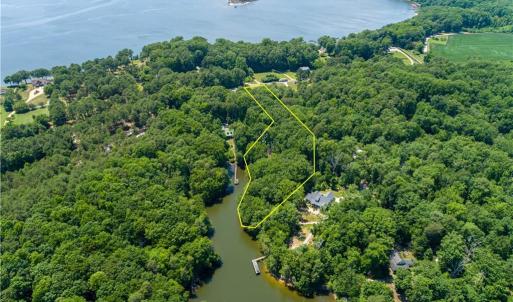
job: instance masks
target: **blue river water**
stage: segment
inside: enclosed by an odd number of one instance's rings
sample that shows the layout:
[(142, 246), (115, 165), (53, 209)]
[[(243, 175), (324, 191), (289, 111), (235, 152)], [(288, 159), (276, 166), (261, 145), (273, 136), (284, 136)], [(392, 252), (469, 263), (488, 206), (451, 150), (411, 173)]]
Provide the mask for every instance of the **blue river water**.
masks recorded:
[(170, 39), (178, 35), (187, 38), (195, 36), (202, 36), (212, 41), (219, 38), (257, 42), (266, 37), (276, 40), (288, 40), (295, 37), (303, 37), (307, 40), (314, 40), (323, 35), (339, 37), (366, 29), (373, 29), (411, 17), (414, 13), (410, 5), (402, 0), (261, 0), (237, 7), (229, 6), (225, 0), (39, 0), (1, 0), (1, 69), (2, 77), (21, 69), (31, 70), (40, 67), (49, 67), (74, 63), (80, 63), (86, 60), (115, 54), (119, 49), (130, 48), (137, 52), (145, 45), (154, 42)]

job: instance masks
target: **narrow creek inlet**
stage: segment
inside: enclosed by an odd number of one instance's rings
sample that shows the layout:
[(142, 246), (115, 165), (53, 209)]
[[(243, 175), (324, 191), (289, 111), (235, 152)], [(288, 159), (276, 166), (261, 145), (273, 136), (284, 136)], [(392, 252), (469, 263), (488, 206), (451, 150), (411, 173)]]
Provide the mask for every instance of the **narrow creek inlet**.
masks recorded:
[(212, 240), (215, 250), (220, 256), (223, 262), (222, 266), (216, 270), (211, 279), (197, 290), (196, 295), (191, 301), (198, 302), (236, 302), (240, 301), (251, 302), (259, 302), (263, 301), (274, 302), (323, 302), (334, 301), (331, 297), (321, 296), (310, 299), (301, 296), (282, 285), (263, 270), (261, 275), (256, 276), (250, 260), (261, 256), (257, 242), (252, 240), (240, 227), (236, 210), (239, 199), (248, 180), (246, 172), (238, 168), (237, 175), (240, 183), (234, 187), (233, 192), (225, 197), (222, 202), (207, 208), (208, 215), (215, 230)]

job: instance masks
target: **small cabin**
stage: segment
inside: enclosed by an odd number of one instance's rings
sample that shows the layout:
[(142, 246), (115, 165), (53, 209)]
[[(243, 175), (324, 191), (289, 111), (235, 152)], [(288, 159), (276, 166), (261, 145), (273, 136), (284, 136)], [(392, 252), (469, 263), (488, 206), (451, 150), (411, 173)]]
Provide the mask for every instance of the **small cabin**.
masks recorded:
[(310, 67), (306, 66), (302, 66), (304, 67), (300, 67), (297, 71), (297, 76), (299, 81), (301, 81), (305, 80), (309, 78), (311, 72)]
[(231, 127), (230, 129), (228, 124), (223, 124), (222, 126), (222, 130), (227, 138), (232, 138), (234, 135), (234, 131)]

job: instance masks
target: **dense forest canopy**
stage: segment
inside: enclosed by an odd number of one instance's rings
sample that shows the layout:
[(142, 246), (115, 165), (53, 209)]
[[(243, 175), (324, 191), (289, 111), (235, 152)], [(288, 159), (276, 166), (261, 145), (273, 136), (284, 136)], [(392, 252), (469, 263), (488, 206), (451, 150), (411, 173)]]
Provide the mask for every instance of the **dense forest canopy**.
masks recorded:
[[(456, 1), (422, 0), (419, 15), (406, 21), (342, 38), (321, 37), (316, 45), (299, 39), (284, 42), (264, 40), (260, 43), (174, 39), (146, 46), (139, 55), (123, 49), (116, 56), (31, 72), (23, 71), (7, 77), (5, 82), (23, 84), (32, 76), (54, 78), (44, 91), (50, 99), (49, 117), (39, 117), (27, 125), (6, 125), (2, 130), (1, 296), (4, 301), (144, 301), (187, 301), (194, 288), (222, 263), (208, 239), (212, 230), (204, 208), (225, 196), (229, 182), (226, 167), (230, 152), (220, 126), (227, 122), (235, 127), (237, 150), (242, 153), (269, 122), (240, 86), (255, 73), (274, 70), (292, 70), (306, 65), (314, 70), (308, 80), (299, 82), (296, 89), (279, 86), (271, 88), (318, 136), (317, 175), (260, 228), (249, 233), (260, 241), (269, 271), (308, 297), (326, 289), (349, 301), (392, 301), (392, 293), (382, 280), (389, 276), (389, 256), (393, 249), (406, 249), (417, 259), (410, 269), (397, 269), (392, 279), (397, 291), (410, 301), (511, 301), (513, 286), (513, 80), (513, 62), (471, 61), (457, 64), (434, 56), (422, 65), (408, 66), (385, 53), (390, 45), (419, 50), (428, 35), (448, 31), (513, 31), (513, 6), (510, 1)], [(258, 219), (310, 173), (312, 151), (294, 122), (285, 115), (262, 87), (253, 90), (282, 120), (249, 157), (256, 179), (249, 192), (250, 206), (243, 208), (243, 218), (250, 223)], [(303, 197), (309, 190), (343, 190), (343, 200), (323, 210), (326, 218), (313, 227), (314, 243), (290, 250), (289, 243), (300, 227), (300, 217), (306, 206)], [(321, 47), (329, 56), (319, 57)]]

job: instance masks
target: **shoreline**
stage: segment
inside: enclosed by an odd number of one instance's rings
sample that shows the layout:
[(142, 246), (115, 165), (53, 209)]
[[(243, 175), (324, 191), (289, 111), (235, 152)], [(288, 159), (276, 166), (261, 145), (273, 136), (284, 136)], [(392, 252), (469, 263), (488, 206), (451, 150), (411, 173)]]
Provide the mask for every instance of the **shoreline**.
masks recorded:
[(415, 1), (409, 0), (404, 1), (407, 2), (410, 6), (410, 7), (414, 12), (414, 17), (419, 15), (419, 10), (421, 9), (422, 5), (419, 3)]
[(316, 294), (311, 297), (301, 296), (292, 284), (287, 282), (287, 281), (280, 277), (275, 276), (269, 272), (264, 262), (262, 265), (263, 267), (261, 275), (264, 280), (273, 287), (282, 288), (285, 292), (287, 296), (294, 297), (297, 299), (300, 299), (304, 301), (308, 300), (313, 302), (317, 301), (322, 302), (336, 302), (336, 295), (332, 292), (328, 292), (325, 294)]
[[(279, 22), (247, 11), (257, 9), (260, 13), (274, 10), (268, 2), (232, 0), (215, 4), (210, 4), (197, 13), (193, 13), (191, 8), (181, 10), (181, 17), (187, 22), (176, 25), (177, 21), (170, 21), (157, 30), (152, 30), (150, 26), (143, 24), (131, 35), (122, 35), (113, 41), (97, 33), (97, 25), (86, 28), (81, 35), (81, 41), (92, 44), (87, 51), (77, 51), (73, 38), (67, 36), (52, 37), (52, 45), (59, 45), (59, 48), (50, 51), (49, 43), (45, 43), (38, 53), (32, 49), (38, 44), (32, 41), (33, 28), (27, 28), (24, 40), (27, 46), (23, 47), (9, 46), (18, 40), (11, 37), (14, 33), (6, 32), (5, 37), (4, 62), (2, 62), (2, 70), (4, 74), (12, 74), (20, 70), (31, 70), (43, 67), (49, 69), (55, 66), (67, 66), (71, 64), (78, 64), (98, 58), (113, 56), (121, 49), (126, 48), (131, 49), (138, 54), (144, 46), (151, 44), (169, 40), (177, 36), (183, 36), (186, 40), (200, 35), (213, 43), (220, 37), (235, 42), (240, 41), (256, 43), (267, 37), (274, 41), (287, 41), (291, 39), (302, 37), (306, 40), (316, 40), (321, 36), (326, 35), (339, 38), (366, 30), (378, 29), (390, 23), (400, 22), (412, 17), (414, 13), (406, 1), (395, 2), (388, 0), (379, 3), (380, 11), (384, 11), (384, 20), (367, 19), (360, 16), (377, 9), (369, 6), (364, 13), (342, 13), (344, 21), (354, 25), (339, 26), (337, 18), (327, 18), (326, 22), (333, 25), (322, 31), (310, 28), (303, 22), (293, 25), (284, 25)], [(249, 28), (271, 27), (260, 35), (256, 29), (236, 31), (226, 31), (220, 34), (221, 28), (217, 25), (219, 21), (211, 17), (213, 13), (221, 12), (226, 9), (230, 20), (220, 22), (223, 24), (245, 24)], [(177, 5), (166, 5), (162, 10), (142, 14), (141, 18), (149, 18), (157, 20), (164, 20), (169, 11)], [(294, 19), (291, 12), (282, 16), (288, 24), (293, 24)], [(241, 18), (235, 9), (239, 5), (246, 18)], [(198, 27), (196, 31), (188, 30), (193, 23)], [(41, 26), (34, 29), (46, 31), (48, 26)], [(105, 21), (113, 21), (109, 14), (105, 14)], [(301, 29), (293, 34), (291, 28), (296, 26)], [(315, 12), (329, 11), (325, 8), (317, 8)], [(279, 28), (283, 34), (277, 34), (273, 29)], [(184, 30), (177, 31), (178, 26), (183, 26)], [(57, 26), (68, 26), (66, 22)], [(307, 12), (306, 16), (308, 20), (311, 13)], [(142, 9), (152, 6), (145, 4)], [(299, 4), (294, 4), (294, 12)], [(205, 26), (210, 23), (217, 26)], [(404, 13), (397, 13), (397, 8)], [(85, 19), (91, 14), (84, 14)], [(261, 17), (265, 24), (260, 22)], [(365, 22), (359, 23), (362, 18)]]

